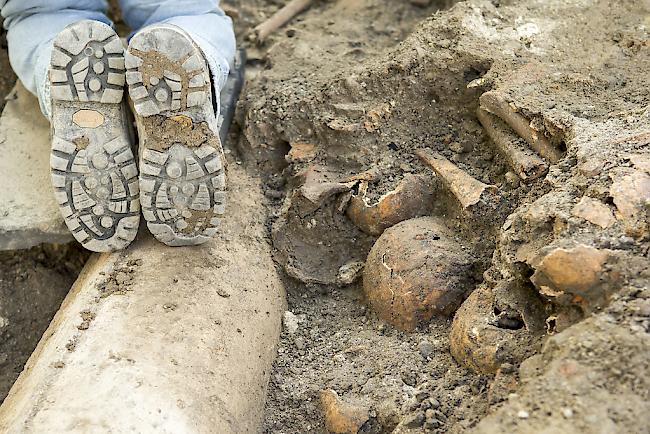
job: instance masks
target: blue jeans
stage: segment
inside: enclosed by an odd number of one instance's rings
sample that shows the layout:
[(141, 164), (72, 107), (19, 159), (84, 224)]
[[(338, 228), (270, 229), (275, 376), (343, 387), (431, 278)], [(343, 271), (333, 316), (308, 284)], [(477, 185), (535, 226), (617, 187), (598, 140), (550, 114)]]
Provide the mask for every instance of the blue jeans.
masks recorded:
[[(49, 117), (49, 94), (48, 71), (53, 41), (56, 35), (67, 26), (78, 21), (86, 19), (96, 20), (111, 25), (107, 15), (107, 0), (0, 0), (1, 15), (5, 18), (4, 25), (8, 32), (9, 55), (11, 64), (18, 77), (28, 90), (38, 96), (43, 113)], [(219, 7), (219, 0), (120, 0), (123, 18), (127, 25), (136, 31), (143, 27), (156, 23), (166, 23), (175, 25), (183, 29), (203, 51), (211, 69), (215, 91), (217, 95), (225, 82), (235, 55), (235, 38), (231, 20), (223, 12)]]

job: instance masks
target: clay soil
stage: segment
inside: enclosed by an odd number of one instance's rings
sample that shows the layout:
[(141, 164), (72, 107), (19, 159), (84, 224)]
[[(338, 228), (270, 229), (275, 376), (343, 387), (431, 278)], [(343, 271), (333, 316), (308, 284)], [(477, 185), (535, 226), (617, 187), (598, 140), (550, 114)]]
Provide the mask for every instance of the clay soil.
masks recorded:
[[(322, 395), (334, 391), (351, 424), (339, 432), (380, 433), (540, 432), (643, 433), (650, 424), (650, 339), (649, 134), (650, 6), (644, 1), (522, 0), (486, 1), (320, 0), (260, 45), (250, 38), (250, 31), (285, 4), (276, 0), (228, 0), (221, 4), (234, 21), (239, 44), (248, 50), (247, 78), (229, 140), (233, 153), (262, 184), (268, 205), (268, 236), (287, 290), (288, 309), (268, 391), (263, 429), (265, 433), (328, 432)], [(359, 178), (367, 181), (367, 201), (374, 202), (395, 188), (408, 173), (429, 179), (433, 203), (411, 214), (437, 217), (473, 255), (480, 270), (476, 288), (454, 317), (436, 317), (411, 331), (401, 331), (382, 320), (366, 301), (362, 274), (343, 279), (342, 269), (359, 269), (379, 235), (365, 231), (344, 213), (351, 197), (359, 194)], [(77, 273), (84, 258), (75, 247), (43, 247), (27, 252), (2, 254), (0, 267), (0, 397), (5, 394)], [(483, 93), (497, 91), (561, 156), (537, 179), (523, 181), (476, 117)], [(437, 153), (477, 180), (494, 187), (494, 194), (471, 210), (462, 207), (443, 179), (417, 158), (416, 149)], [(571, 259), (576, 272), (555, 280), (549, 263), (557, 255)], [(556, 290), (568, 281), (581, 296)], [(6, 61), (0, 75), (9, 77)], [(21, 300), (39, 300), (25, 307)]]

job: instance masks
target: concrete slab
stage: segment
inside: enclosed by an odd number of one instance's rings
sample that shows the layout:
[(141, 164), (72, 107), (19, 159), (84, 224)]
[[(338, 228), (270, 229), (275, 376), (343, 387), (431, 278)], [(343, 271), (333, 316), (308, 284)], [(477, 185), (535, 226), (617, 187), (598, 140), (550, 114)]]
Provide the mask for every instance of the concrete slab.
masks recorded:
[(284, 291), (273, 262), (265, 227), (266, 216), (263, 197), (257, 180), (250, 178), (240, 166), (232, 164), (229, 173), (231, 203), (219, 237), (203, 246), (177, 248), (165, 247), (143, 230), (133, 245), (125, 252), (93, 256), (74, 286), (0, 409), (0, 433), (44, 433), (59, 432), (254, 433), (260, 431), (267, 385), (281, 327), (281, 315), (285, 309)]
[(28, 248), (43, 243), (65, 243), (73, 240), (62, 219), (51, 188), (49, 163), (50, 153), (50, 140), (49, 123), (40, 111), (37, 99), (32, 95), (19, 83), (10, 94), (0, 120), (0, 178), (2, 185), (0, 189), (0, 250), (7, 250)]

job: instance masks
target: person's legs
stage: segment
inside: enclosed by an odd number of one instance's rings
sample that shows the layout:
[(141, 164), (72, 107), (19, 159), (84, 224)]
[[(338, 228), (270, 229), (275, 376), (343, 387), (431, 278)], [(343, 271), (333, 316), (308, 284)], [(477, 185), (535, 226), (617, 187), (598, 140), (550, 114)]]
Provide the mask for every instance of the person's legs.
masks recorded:
[(214, 87), (217, 94), (224, 85), (235, 56), (235, 38), (231, 19), (219, 8), (219, 0), (121, 0), (122, 15), (126, 23), (136, 31), (153, 24), (171, 24), (179, 27), (185, 31), (194, 41), (198, 45), (208, 61), (212, 74)]
[(100, 21), (110, 25), (110, 21), (105, 15), (107, 8), (106, 0), (0, 0), (1, 13), (5, 20), (4, 25), (8, 32), (7, 38), (11, 65), (19, 78), (26, 88), (39, 97), (42, 110), (49, 118), (49, 89), (47, 77), (53, 41), (57, 34), (70, 24), (86, 19)]
[(110, 251), (123, 249), (131, 243), (137, 234), (140, 215), (138, 170), (131, 147), (133, 143), (132, 126), (124, 96), (125, 74), (124, 45), (112, 27), (95, 20), (80, 20), (66, 27), (54, 38), (49, 71), (51, 102), (52, 147), (50, 162), (53, 190), (66, 224), (76, 239), (88, 249), (95, 251)]
[(135, 111), (139, 135), (140, 185), (142, 212), (151, 233), (159, 240), (171, 246), (202, 244), (216, 234), (220, 216), (224, 213), (225, 191), (225, 176), (223, 164), (223, 152), (219, 138), (217, 115), (213, 102), (214, 90), (207, 61), (192, 37), (177, 26), (168, 24), (155, 24), (142, 29), (131, 39), (125, 60), (127, 70), (126, 79)]
[(219, 220), (225, 209), (225, 177), (222, 151), (213, 99), (217, 101), (235, 55), (235, 40), (231, 21), (218, 7), (218, 0), (121, 0), (126, 23), (137, 30), (130, 42), (126, 58), (127, 80), (130, 95), (134, 105), (140, 140), (140, 186), (142, 211), (149, 229), (156, 238), (169, 245), (177, 246), (203, 243), (216, 234)]
[(105, 0), (0, 0), (8, 34), (10, 60), (15, 71), (26, 87), (38, 97), (44, 114), (50, 119), (52, 132), (52, 148), (50, 160), (53, 191), (66, 224), (76, 239), (91, 251), (110, 251), (124, 248), (135, 238), (140, 217), (138, 173), (131, 147), (133, 141), (130, 121), (127, 116), (128, 109), (123, 99), (125, 79), (124, 46), (105, 15), (107, 4)]

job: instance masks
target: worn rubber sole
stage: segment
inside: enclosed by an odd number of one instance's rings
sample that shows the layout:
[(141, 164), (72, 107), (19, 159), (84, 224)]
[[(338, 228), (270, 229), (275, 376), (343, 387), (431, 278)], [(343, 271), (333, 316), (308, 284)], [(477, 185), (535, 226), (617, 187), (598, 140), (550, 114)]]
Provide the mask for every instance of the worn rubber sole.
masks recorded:
[(209, 68), (201, 51), (183, 31), (174, 26), (156, 25), (142, 30), (132, 38), (126, 56), (126, 78), (130, 95), (135, 109), (140, 142), (140, 184), (142, 211), (150, 232), (160, 241), (171, 246), (194, 245), (206, 242), (216, 234), (221, 215), (225, 213), (226, 183), (221, 144), (218, 133), (217, 120), (212, 103), (212, 89)]
[(125, 74), (123, 44), (111, 27), (97, 21), (81, 21), (66, 28), (55, 38), (49, 73), (52, 104), (52, 130), (51, 176), (56, 198), (66, 223), (75, 238), (87, 249), (99, 252), (119, 250), (129, 245), (136, 236), (140, 217), (138, 172), (131, 146), (133, 142), (127, 107), (123, 101)]

